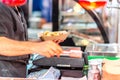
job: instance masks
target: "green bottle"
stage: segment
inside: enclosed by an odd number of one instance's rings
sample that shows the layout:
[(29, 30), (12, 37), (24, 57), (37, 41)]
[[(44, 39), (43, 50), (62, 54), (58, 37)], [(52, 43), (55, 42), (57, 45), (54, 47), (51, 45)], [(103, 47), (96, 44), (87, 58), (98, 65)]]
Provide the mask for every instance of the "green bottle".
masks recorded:
[(88, 65), (84, 65), (83, 70), (83, 75), (87, 77), (88, 75)]

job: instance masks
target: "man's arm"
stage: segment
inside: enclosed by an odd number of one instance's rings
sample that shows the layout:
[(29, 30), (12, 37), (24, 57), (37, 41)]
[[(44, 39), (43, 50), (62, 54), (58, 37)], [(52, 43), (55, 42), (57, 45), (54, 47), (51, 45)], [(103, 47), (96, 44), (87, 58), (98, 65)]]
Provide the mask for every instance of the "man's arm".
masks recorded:
[[(60, 46), (52, 41), (37, 42), (25, 41), (18, 41), (6, 38), (7, 37), (0, 37), (0, 55), (9, 56), (15, 56), (24, 55), (28, 54), (37, 53), (44, 56), (49, 57), (56, 55), (59, 56), (60, 54), (61, 52), (62, 54), (62, 50)], [(21, 54), (18, 54), (19, 53)]]

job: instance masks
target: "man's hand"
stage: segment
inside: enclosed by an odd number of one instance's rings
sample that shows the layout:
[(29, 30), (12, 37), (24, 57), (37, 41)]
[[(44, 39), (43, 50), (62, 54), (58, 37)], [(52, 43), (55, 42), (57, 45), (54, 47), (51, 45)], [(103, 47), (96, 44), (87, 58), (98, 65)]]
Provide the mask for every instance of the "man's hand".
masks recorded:
[(36, 41), (38, 42), (34, 41), (18, 41), (6, 38), (7, 37), (0, 37), (0, 55), (9, 56), (17, 56), (29, 54), (37, 53), (44, 56), (49, 57), (51, 57), (55, 55), (59, 57), (62, 52), (63, 52), (61, 47), (56, 43), (52, 41), (46, 41), (40, 42)]
[(47, 57), (51, 57), (55, 55), (59, 57), (60, 55), (63, 51), (61, 47), (59, 45), (52, 41), (42, 41), (44, 42), (36, 43), (37, 44), (33, 46), (34, 53), (35, 52), (39, 54)]

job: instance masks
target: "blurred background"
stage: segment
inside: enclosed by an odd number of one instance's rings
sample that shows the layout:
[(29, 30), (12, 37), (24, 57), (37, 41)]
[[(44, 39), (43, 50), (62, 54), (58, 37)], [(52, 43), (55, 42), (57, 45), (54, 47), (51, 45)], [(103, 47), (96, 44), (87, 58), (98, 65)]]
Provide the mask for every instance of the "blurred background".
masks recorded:
[(88, 44), (89, 43), (120, 43), (120, 16), (119, 18), (120, 12), (120, 8), (119, 3), (120, 5), (120, 0), (106, 0), (107, 2), (105, 6), (104, 7), (100, 7), (96, 9), (92, 10), (88, 10), (83, 7), (82, 7), (74, 0), (29, 0), (27, 4), (26, 5), (28, 10), (26, 11), (29, 11), (25, 13), (27, 18), (26, 19), (28, 23), (28, 27), (29, 39), (38, 39), (38, 38), (37, 34), (41, 32), (48, 31), (54, 31), (65, 30), (70, 32), (70, 34), (68, 38), (62, 43), (59, 45), (66, 46), (84, 46)]

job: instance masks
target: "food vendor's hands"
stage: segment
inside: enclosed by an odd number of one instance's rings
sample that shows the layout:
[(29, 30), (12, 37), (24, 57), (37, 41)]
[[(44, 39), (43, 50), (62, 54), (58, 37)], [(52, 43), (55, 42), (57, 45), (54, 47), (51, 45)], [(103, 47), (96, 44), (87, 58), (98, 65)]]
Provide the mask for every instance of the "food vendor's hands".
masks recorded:
[(34, 51), (35, 51), (41, 55), (48, 57), (51, 57), (55, 55), (59, 57), (60, 55), (63, 51), (61, 47), (59, 45), (52, 41), (45, 41), (38, 43), (39, 44), (36, 44), (40, 46), (36, 46), (34, 47)]

